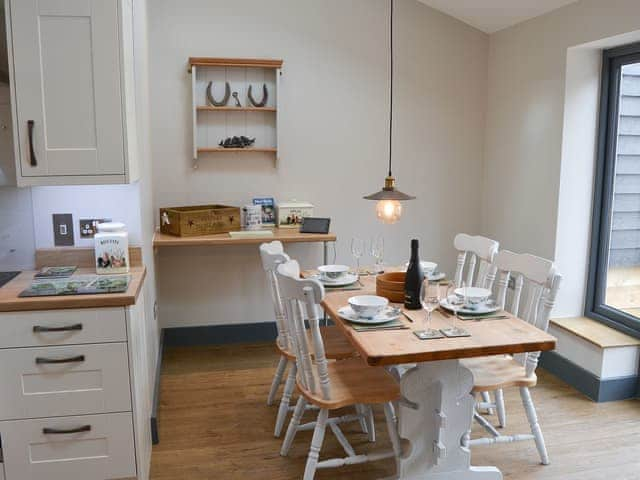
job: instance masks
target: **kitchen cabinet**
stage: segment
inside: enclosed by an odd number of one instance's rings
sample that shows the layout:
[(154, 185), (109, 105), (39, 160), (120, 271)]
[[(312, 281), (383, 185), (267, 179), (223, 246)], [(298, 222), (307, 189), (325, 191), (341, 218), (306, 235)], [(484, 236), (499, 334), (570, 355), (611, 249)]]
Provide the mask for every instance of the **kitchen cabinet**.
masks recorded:
[(144, 296), (141, 291), (134, 305), (123, 307), (104, 307), (0, 313), (0, 377), (3, 387), (0, 397), (0, 480), (100, 480), (111, 479), (148, 480), (151, 454), (151, 438), (150, 423), (153, 384), (148, 359), (148, 333), (144, 313)]
[(16, 174), (18, 186), (40, 185), (101, 184), (128, 183), (138, 179), (136, 134), (133, 35), (133, 6), (130, 0), (10, 0), (6, 14), (12, 96)]

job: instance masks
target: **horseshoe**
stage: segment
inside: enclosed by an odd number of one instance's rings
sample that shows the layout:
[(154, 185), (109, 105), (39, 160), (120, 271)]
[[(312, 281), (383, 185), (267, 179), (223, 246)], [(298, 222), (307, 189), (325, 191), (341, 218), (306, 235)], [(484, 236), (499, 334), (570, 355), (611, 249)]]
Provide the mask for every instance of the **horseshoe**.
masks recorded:
[(266, 85), (267, 84), (263, 84), (263, 97), (261, 101), (260, 102), (256, 102), (252, 95), (252, 87), (253, 86), (249, 85), (248, 92), (248, 96), (249, 100), (254, 107), (263, 107), (266, 105), (268, 98), (268, 91)]
[(208, 101), (210, 105), (218, 107), (225, 106), (227, 103), (231, 94), (231, 90), (228, 82), (225, 82), (225, 95), (222, 101), (219, 102), (214, 99), (212, 92), (212, 83), (211, 80), (208, 84), (206, 91), (206, 96)]

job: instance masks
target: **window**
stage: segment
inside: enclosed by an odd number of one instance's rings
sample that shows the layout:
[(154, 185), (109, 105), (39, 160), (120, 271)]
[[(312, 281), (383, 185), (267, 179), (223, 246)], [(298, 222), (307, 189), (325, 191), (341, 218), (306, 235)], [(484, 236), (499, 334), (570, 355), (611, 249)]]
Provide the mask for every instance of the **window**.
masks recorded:
[(640, 43), (604, 51), (597, 164), (595, 174), (594, 211), (592, 227), (591, 257), (585, 314), (628, 333), (640, 335)]

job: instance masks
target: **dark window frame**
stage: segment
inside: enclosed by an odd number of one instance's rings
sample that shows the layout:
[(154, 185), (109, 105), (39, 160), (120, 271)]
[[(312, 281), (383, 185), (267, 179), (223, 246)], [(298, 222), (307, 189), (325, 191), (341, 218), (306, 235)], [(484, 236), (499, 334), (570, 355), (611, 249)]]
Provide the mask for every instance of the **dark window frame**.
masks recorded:
[(613, 210), (613, 192), (615, 177), (617, 128), (619, 105), (620, 81), (620, 70), (624, 64), (640, 62), (640, 43), (635, 43), (603, 51), (596, 166), (594, 178), (593, 211), (589, 266), (585, 307), (585, 315), (632, 336), (640, 338), (640, 319), (604, 304), (605, 286), (607, 272), (610, 235)]

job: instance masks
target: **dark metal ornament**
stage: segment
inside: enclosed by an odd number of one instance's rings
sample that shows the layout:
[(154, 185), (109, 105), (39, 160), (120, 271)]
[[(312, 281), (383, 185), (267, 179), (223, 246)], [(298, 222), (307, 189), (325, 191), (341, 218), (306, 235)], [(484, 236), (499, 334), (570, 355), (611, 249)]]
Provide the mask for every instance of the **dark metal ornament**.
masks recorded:
[(248, 92), (248, 98), (251, 104), (255, 107), (263, 107), (266, 105), (268, 98), (268, 92), (266, 84), (263, 84), (263, 96), (262, 101), (258, 102), (253, 98), (252, 93), (252, 87), (253, 86), (249, 85)]
[(232, 95), (236, 102), (236, 107), (241, 107), (241, 104), (239, 100), (239, 95), (237, 91), (234, 91), (232, 94)]
[(247, 148), (253, 145), (256, 139), (254, 138), (252, 139), (245, 136), (233, 136), (220, 141), (219, 146), (225, 148)]
[(210, 105), (218, 107), (224, 106), (228, 103), (231, 92), (230, 86), (228, 82), (225, 82), (225, 95), (222, 101), (216, 101), (213, 96), (212, 91), (212, 86), (213, 82), (211, 80), (208, 84), (206, 91), (206, 96), (208, 101)]

